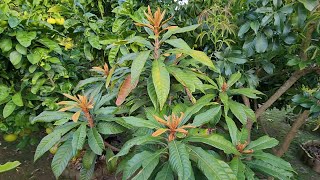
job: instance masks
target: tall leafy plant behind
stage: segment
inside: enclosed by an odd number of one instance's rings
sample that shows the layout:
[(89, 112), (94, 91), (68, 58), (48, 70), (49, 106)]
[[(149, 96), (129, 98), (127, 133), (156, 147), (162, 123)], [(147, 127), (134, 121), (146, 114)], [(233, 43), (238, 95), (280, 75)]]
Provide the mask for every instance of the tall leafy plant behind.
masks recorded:
[[(128, 79), (125, 80), (120, 88), (120, 91), (118, 96), (117, 105), (121, 105), (123, 103), (125, 98), (130, 93), (120, 93), (128, 89), (133, 89), (134, 85), (139, 82), (139, 78), (142, 73), (149, 70), (147, 61), (151, 59), (151, 72), (149, 76), (152, 80), (153, 83), (148, 83), (148, 93), (155, 108), (163, 109), (163, 108), (166, 103), (170, 89), (170, 74), (185, 88), (190, 99), (194, 100), (192, 94), (197, 89), (203, 92), (203, 82), (198, 78), (202, 77), (200, 73), (194, 71), (189, 65), (190, 64), (195, 67), (199, 67), (195, 64), (201, 64), (213, 69), (215, 69), (213, 63), (205, 53), (191, 49), (185, 41), (179, 38), (175, 38), (171, 35), (187, 32), (196, 29), (199, 25), (193, 25), (186, 27), (180, 28), (176, 26), (169, 26), (168, 23), (171, 18), (164, 20), (165, 15), (165, 11), (161, 12), (159, 7), (153, 15), (151, 9), (152, 8), (148, 7), (148, 13), (144, 13), (146, 18), (134, 24), (139, 27), (144, 27), (150, 38), (148, 39), (138, 36), (133, 37), (126, 40), (126, 43), (130, 43), (137, 42), (144, 45), (149, 50), (132, 53), (126, 55), (121, 59), (133, 59), (131, 66), (130, 80), (131, 84), (127, 83)], [(171, 45), (175, 49), (169, 48)], [(191, 59), (186, 57), (191, 56)]]

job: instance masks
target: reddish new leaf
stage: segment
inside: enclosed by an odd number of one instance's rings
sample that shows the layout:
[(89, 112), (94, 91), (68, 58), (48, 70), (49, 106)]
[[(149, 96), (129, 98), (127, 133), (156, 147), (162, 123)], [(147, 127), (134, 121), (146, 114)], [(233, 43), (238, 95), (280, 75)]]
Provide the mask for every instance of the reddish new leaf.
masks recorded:
[(117, 97), (116, 104), (118, 106), (119, 106), (124, 102), (126, 98), (135, 87), (137, 86), (138, 80), (132, 85), (131, 84), (131, 74), (129, 74), (124, 81), (121, 86)]

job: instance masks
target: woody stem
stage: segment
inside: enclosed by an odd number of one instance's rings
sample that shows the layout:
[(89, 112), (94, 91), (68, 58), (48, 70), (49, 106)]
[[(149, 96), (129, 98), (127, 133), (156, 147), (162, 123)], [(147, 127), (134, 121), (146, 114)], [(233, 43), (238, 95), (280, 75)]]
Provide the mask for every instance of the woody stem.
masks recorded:
[(86, 118), (88, 121), (89, 127), (92, 128), (94, 127), (94, 122), (92, 116), (91, 116), (89, 111), (85, 111), (87, 112), (84, 112), (84, 114)]
[(160, 54), (159, 53), (160, 44), (158, 36), (156, 35), (155, 41), (154, 44), (154, 57), (155, 59), (159, 59)]

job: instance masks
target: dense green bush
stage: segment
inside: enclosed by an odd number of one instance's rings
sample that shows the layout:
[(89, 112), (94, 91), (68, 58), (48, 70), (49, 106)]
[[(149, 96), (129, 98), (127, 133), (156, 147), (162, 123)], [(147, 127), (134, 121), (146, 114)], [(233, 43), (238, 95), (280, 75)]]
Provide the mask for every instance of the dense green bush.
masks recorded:
[[(0, 89), (0, 106), (3, 110), (0, 116), (0, 131), (4, 134), (18, 134), (22, 136), (21, 146), (36, 140), (25, 135), (47, 128), (48, 135), (41, 140), (35, 153), (35, 161), (49, 150), (55, 155), (52, 161), (52, 169), (56, 177), (60, 176), (69, 163), (76, 159), (81, 160), (81, 179), (90, 179), (93, 175), (96, 164), (101, 164), (101, 157), (106, 156), (105, 165), (109, 173), (121, 173), (124, 179), (253, 179), (258, 176), (272, 176), (278, 179), (290, 179), (296, 174), (289, 163), (263, 150), (275, 147), (279, 143), (276, 139), (266, 136), (251, 141), (251, 129), (257, 118), (272, 105), (280, 107), (285, 104), (297, 107), (296, 111), (301, 111), (301, 107), (311, 111), (310, 116), (318, 117), (320, 112), (319, 97), (319, 43), (316, 39), (319, 34), (319, 3), (310, 0), (290, 1), (273, 0), (233, 1), (195, 0), (185, 4), (169, 0), (160, 1), (134, 0), (63, 1), (29, 0), (5, 0), (0, 6), (0, 64), (1, 68)], [(69, 99), (62, 102), (64, 96)]]

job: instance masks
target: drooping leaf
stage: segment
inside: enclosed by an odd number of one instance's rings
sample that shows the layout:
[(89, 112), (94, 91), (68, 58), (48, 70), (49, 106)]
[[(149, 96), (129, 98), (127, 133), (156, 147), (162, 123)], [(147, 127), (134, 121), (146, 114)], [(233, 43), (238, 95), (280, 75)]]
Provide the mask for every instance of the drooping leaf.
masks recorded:
[(97, 155), (91, 150), (89, 149), (87, 149), (82, 159), (82, 164), (85, 169), (89, 170), (93, 163), (94, 164), (95, 164), (95, 160)]
[(37, 116), (33, 118), (30, 122), (32, 124), (39, 122), (50, 122), (57, 121), (63, 119), (71, 119), (71, 118), (73, 114), (73, 113), (64, 112), (48, 111), (44, 111)]
[(234, 173), (231, 169), (228, 164), (223, 161), (217, 159), (212, 155), (206, 152), (206, 151), (199, 147), (191, 146), (187, 146), (190, 153), (191, 160), (196, 162), (198, 167), (204, 174), (208, 179), (209, 180), (223, 180), (227, 179), (231, 180), (235, 180), (237, 179)]
[(56, 178), (58, 179), (59, 175), (60, 176), (67, 166), (69, 161), (74, 155), (73, 151), (72, 150), (72, 146), (71, 139), (69, 140), (67, 140), (63, 145), (59, 147), (52, 161), (51, 166), (53, 172)]
[(304, 7), (310, 11), (312, 11), (319, 3), (319, 1), (315, 0), (299, 0), (299, 2), (301, 2), (304, 6)]
[(124, 121), (129, 124), (136, 127), (143, 127), (153, 129), (159, 128), (160, 126), (153, 121), (149, 120), (147, 120), (131, 116), (129, 117), (123, 117)]
[(226, 116), (227, 117), (225, 117), (228, 129), (232, 142), (234, 146), (238, 143), (239, 140), (237, 139), (238, 129), (234, 121), (230, 118)]
[(131, 84), (133, 84), (137, 81), (139, 81), (139, 77), (149, 56), (151, 51), (149, 50), (150, 51), (145, 51), (139, 52), (138, 56), (133, 60), (131, 67)]
[(170, 76), (163, 62), (159, 60), (154, 60), (152, 66), (152, 76), (153, 82), (157, 96), (158, 101), (160, 106), (160, 109), (161, 111), (167, 99), (170, 89)]
[(235, 156), (230, 163), (230, 166), (237, 178), (237, 180), (243, 180), (247, 179), (245, 177), (244, 171), (245, 173), (245, 168), (246, 168), (244, 164), (242, 163), (241, 159), (237, 156)]
[(143, 151), (143, 152), (136, 154), (126, 163), (126, 166), (123, 172), (123, 175), (122, 180), (131, 179), (131, 176), (141, 167), (143, 162), (146, 161), (148, 161), (148, 159), (152, 159), (153, 153), (152, 153), (148, 151)]
[(163, 165), (162, 169), (158, 172), (156, 178), (155, 176), (155, 180), (174, 180), (174, 177), (173, 172), (169, 163), (167, 162), (166, 161)]
[(171, 166), (173, 170), (178, 176), (179, 180), (183, 180), (188, 179), (192, 177), (192, 170), (191, 163), (189, 159), (189, 155), (184, 144), (178, 141), (172, 140), (174, 141), (169, 142), (168, 146), (169, 148), (169, 161)]
[(21, 163), (18, 161), (15, 161), (11, 162), (7, 162), (4, 164), (0, 164), (0, 173), (1, 173), (14, 169), (20, 165)]
[(133, 84), (131, 84), (131, 75), (129, 74), (124, 81), (120, 87), (119, 93), (118, 94), (116, 102), (116, 105), (119, 106), (124, 102), (126, 98), (130, 93), (137, 85), (138, 81), (137, 81)]
[(216, 106), (200, 114), (196, 115), (193, 121), (192, 125), (198, 127), (211, 121), (216, 118), (219, 114), (221, 110), (221, 106), (219, 105), (220, 106)]
[(95, 127), (89, 129), (87, 134), (88, 138), (89, 147), (90, 147), (92, 151), (98, 155), (101, 155), (103, 150), (105, 147), (104, 148), (104, 143), (103, 139)]
[(139, 136), (131, 139), (124, 144), (121, 149), (119, 153), (114, 156), (117, 157), (123, 156), (129, 153), (129, 151), (133, 146), (138, 145), (147, 144), (151, 144), (164, 143), (161, 140), (163, 139), (159, 137), (152, 137), (151, 135), (147, 135), (145, 136)]
[(158, 107), (158, 102), (156, 92), (152, 79), (152, 75), (148, 78), (147, 85), (147, 89), (150, 100), (151, 100), (154, 107), (156, 110)]
[(84, 124), (82, 124), (75, 132), (73, 135), (72, 144), (72, 146), (74, 150), (80, 150), (82, 149), (86, 139), (86, 125)]
[(200, 63), (204, 64), (205, 65), (214, 69), (215, 69), (215, 66), (214, 66), (212, 61), (211, 60), (204, 52), (190, 49), (191, 50), (178, 49), (173, 50), (175, 51), (186, 54), (190, 56), (194, 59)]
[(275, 146), (280, 142), (274, 138), (270, 138), (269, 136), (264, 136), (254, 141), (250, 141), (252, 142), (245, 148), (246, 150), (251, 149), (253, 149), (255, 151), (261, 150), (274, 147)]
[(222, 136), (218, 134), (210, 134), (212, 135), (204, 136), (190, 136), (186, 138), (185, 137), (185, 141), (192, 142), (202, 143), (207, 144), (214, 147), (224, 151), (224, 152), (228, 154), (232, 154), (239, 155), (239, 153), (235, 147), (231, 142), (227, 140)]
[(294, 171), (290, 163), (286, 161), (279, 157), (273, 155), (269, 153), (265, 153), (261, 151), (259, 151), (254, 153), (253, 152), (253, 156), (257, 159), (261, 160), (278, 168), (283, 169), (285, 170), (294, 172)]

